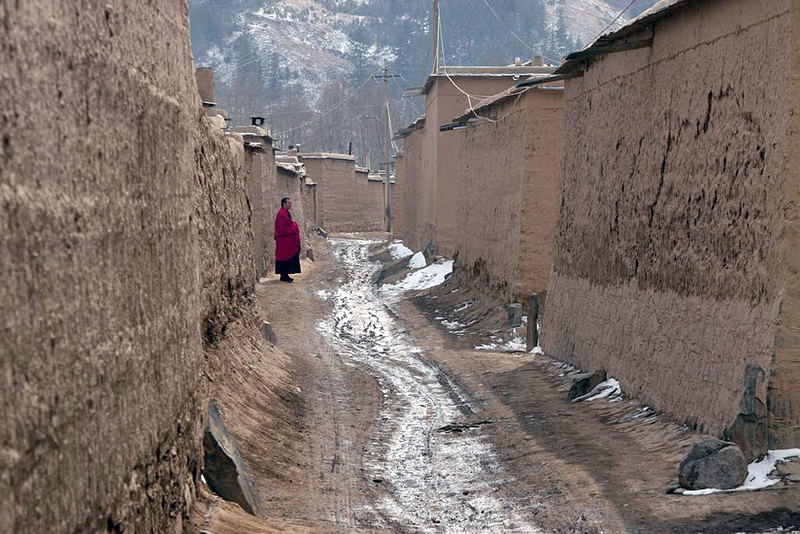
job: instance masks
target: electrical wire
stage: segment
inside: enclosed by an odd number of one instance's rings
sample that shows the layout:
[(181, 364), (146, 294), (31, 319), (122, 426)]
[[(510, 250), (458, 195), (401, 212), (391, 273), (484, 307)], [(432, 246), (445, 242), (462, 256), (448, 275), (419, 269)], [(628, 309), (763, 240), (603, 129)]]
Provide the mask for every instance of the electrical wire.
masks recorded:
[(611, 22), (607, 25), (593, 38), (589, 42), (584, 49), (584, 50), (590, 47), (600, 37), (620, 19), (628, 9), (629, 9), (639, 0), (631, 0), (617, 15)]
[(506, 118), (510, 115), (515, 112), (513, 108), (518, 103), (519, 99), (528, 89), (525, 89), (518, 94), (516, 100), (512, 105), (512, 109), (503, 116), (497, 119), (494, 119), (478, 114), (473, 105), (472, 100), (473, 95), (471, 95), (457, 84), (448, 73), (445, 58), (446, 58), (444, 46), (444, 37), (441, 29), (442, 25), (442, 13), (440, 9), (439, 24), (439, 41), (442, 51), (442, 71), (453, 86), (467, 98), (468, 106), (470, 111), (474, 117), (493, 123), (499, 122)]
[(354, 91), (338, 104), (319, 116), (311, 120), (296, 126), (290, 129), (281, 131), (280, 134), (286, 134), (309, 126), (331, 114), (339, 109), (355, 97), (362, 88), (373, 78), (369, 75), (360, 85), (353, 90)]

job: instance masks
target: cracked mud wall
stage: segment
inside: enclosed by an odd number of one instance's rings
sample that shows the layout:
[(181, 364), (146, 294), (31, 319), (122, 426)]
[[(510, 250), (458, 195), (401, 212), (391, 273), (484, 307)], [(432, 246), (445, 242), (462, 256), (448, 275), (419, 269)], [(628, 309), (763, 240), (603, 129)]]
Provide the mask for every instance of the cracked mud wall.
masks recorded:
[(301, 154), (301, 159), (305, 166), (309, 177), (318, 184), (317, 193), (320, 226), (329, 232), (359, 232), (379, 230), (382, 225), (382, 197), (377, 208), (380, 212), (380, 219), (376, 220), (375, 213), (376, 209), (374, 195), (369, 188), (367, 181), (368, 171), (356, 166), (354, 157), (346, 154), (335, 154), (319, 153), (317, 154)]
[[(424, 120), (418, 121), (413, 131), (403, 139), (403, 167), (398, 169), (398, 182), (403, 188), (403, 241), (414, 250), (422, 250), (431, 245), (435, 252), (451, 257), (456, 249), (459, 186), (459, 150), (457, 137), (450, 132), (440, 132), (439, 127), (450, 123), (465, 112), (469, 105), (467, 98), (447, 77), (437, 76), (426, 93), (426, 106)], [(473, 104), (482, 99), (495, 95), (507, 89), (516, 82), (513, 76), (452, 75), (452, 78), (459, 88), (473, 96)]]
[(405, 158), (403, 152), (398, 152), (395, 157), (395, 183), (392, 188), (391, 204), (392, 218), (392, 236), (396, 239), (403, 239), (405, 232), (405, 185), (403, 181), (407, 175), (405, 167)]
[[(257, 273), (260, 277), (273, 271), (275, 258), (274, 221), (276, 212), (277, 180), (277, 172), (272, 141), (265, 130), (259, 127), (253, 126), (244, 128), (237, 128), (237, 131), (253, 133), (258, 136), (247, 139), (244, 145), (244, 153), (243, 170), (247, 187), (247, 196), (250, 209), (250, 226), (252, 227), (254, 243), (253, 254), (256, 265)], [(247, 146), (249, 142), (260, 144), (260, 147)]]
[(424, 250), (429, 243), (433, 243), (435, 228), (435, 182), (432, 171), (434, 167), (434, 140), (429, 136), (430, 131), (421, 124), (404, 139), (403, 147), (405, 163), (404, 174), (398, 174), (398, 181), (404, 189), (404, 230), (402, 238), (406, 245), (416, 251)]
[(558, 169), (560, 165), (563, 121), (562, 110), (563, 90), (547, 88), (529, 90), (525, 93), (480, 111), (480, 115), (503, 118), (498, 122), (483, 122), (465, 130), (454, 131), (448, 135), (456, 137), (459, 148), (458, 201), (457, 235), (456, 240), (457, 261), (456, 270), (481, 276), (485, 270), (489, 277), (489, 286), (507, 288), (513, 296), (524, 297), (533, 292), (546, 293), (552, 262), (556, 214)]
[[(363, 173), (357, 173), (357, 178), (362, 181), (364, 190), (362, 194), (360, 217), (362, 218), (365, 231), (380, 231), (385, 230), (384, 199), (385, 194), (383, 177), (374, 176), (370, 177), (368, 172)], [(394, 188), (390, 182), (390, 198)]]
[(0, 291), (0, 312), (2, 316), (0, 409), (4, 415), (0, 438), (0, 532), (178, 531), (193, 500), (202, 462), (201, 432), (207, 379), (215, 378), (207, 363), (208, 353), (229, 342), (225, 332), (250, 314), (255, 273), (245, 188), (241, 175), (241, 138), (225, 139), (201, 114), (189, 46), (188, 9), (184, 2), (157, 5), (139, 1), (81, 5), (41, 0), (25, 2), (0, 1), (0, 133), (3, 139), (0, 166), (0, 268), (8, 279)]
[(720, 433), (738, 414), (746, 365), (752, 361), (766, 371), (773, 388), (768, 397), (764, 381), (759, 384), (758, 397), (771, 407), (774, 445), (798, 443), (797, 383), (800, 378), (797, 326), (784, 320), (798, 316), (796, 243), (798, 167), (790, 155), (797, 152), (797, 51), (798, 6), (790, 1), (723, 0), (688, 6), (656, 24), (653, 47), (604, 56), (592, 64), (583, 77), (566, 81), (565, 140), (554, 263), (542, 333), (546, 351), (586, 369), (604, 367), (628, 392), (657, 408), (713, 433)]

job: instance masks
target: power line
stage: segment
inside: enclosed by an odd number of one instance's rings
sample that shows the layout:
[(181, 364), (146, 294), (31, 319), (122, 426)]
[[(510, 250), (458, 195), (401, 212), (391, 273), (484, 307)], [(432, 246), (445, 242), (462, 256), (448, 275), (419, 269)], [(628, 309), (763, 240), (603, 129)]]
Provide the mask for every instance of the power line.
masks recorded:
[(588, 48), (600, 37), (612, 26), (619, 20), (628, 9), (630, 9), (637, 0), (631, 0), (617, 15), (611, 22), (607, 25), (593, 38), (590, 41), (584, 48), (584, 50)]
[(338, 110), (357, 95), (360, 90), (373, 78), (369, 76), (357, 87), (353, 91), (350, 95), (341, 101), (341, 102), (318, 117), (287, 130), (281, 131), (280, 134), (286, 134), (306, 127), (320, 120)]

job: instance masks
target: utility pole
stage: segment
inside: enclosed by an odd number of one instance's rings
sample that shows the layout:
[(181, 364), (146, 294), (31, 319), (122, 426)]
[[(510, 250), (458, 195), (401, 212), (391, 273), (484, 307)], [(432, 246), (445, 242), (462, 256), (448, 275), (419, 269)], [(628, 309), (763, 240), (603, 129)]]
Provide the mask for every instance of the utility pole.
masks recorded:
[(390, 174), (390, 142), (392, 133), (391, 131), (389, 111), (389, 93), (388, 89), (389, 79), (398, 77), (399, 76), (389, 74), (388, 66), (384, 66), (381, 75), (371, 77), (374, 79), (379, 79), (383, 80), (384, 103), (386, 116), (386, 136), (384, 142), (384, 154), (385, 158), (384, 169), (384, 214), (386, 229), (387, 233), (392, 231), (391, 215)]
[(432, 74), (437, 74), (439, 67), (439, 4), (439, 0), (433, 0), (433, 18), (432, 22), (433, 44), (433, 63)]

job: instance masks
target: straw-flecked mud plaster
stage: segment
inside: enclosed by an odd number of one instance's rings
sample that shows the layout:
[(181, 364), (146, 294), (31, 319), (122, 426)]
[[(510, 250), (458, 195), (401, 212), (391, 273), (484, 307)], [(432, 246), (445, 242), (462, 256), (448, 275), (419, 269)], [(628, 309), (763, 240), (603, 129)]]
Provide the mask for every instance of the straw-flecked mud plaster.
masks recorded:
[(544, 349), (585, 369), (602, 367), (620, 380), (625, 391), (713, 433), (720, 433), (739, 412), (746, 365), (753, 361), (766, 371), (768, 380), (759, 382), (758, 397), (771, 407), (773, 445), (798, 443), (798, 307), (797, 203), (798, 199), (797, 130), (797, 4), (790, 1), (722, 0), (689, 5), (655, 25), (653, 47), (607, 55), (590, 64), (585, 76), (567, 81), (564, 154), (554, 262), (543, 329)]

